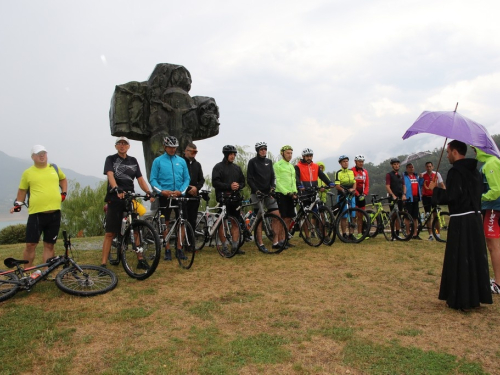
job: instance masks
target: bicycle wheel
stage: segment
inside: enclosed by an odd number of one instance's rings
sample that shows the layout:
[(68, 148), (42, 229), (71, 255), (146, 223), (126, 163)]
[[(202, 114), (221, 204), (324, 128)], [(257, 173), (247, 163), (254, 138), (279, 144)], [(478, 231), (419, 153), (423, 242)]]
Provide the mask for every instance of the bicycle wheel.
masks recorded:
[(114, 237), (113, 237), (108, 258), (109, 263), (112, 265), (118, 265), (120, 262), (120, 257), (121, 253), (120, 248), (121, 242), (119, 239), (119, 235), (117, 234), (116, 233)]
[(382, 231), (386, 240), (391, 242), (392, 238), (391, 223), (389, 212), (385, 211), (379, 215), (380, 221), (379, 231)]
[(335, 224), (335, 220), (332, 210), (326, 206), (320, 206), (318, 210), (319, 210), (319, 214), (321, 219), (323, 223), (325, 233), (324, 244), (330, 246), (334, 243), (336, 238)]
[(161, 249), (161, 243), (158, 235), (151, 224), (143, 220), (134, 220), (125, 233), (122, 240), (121, 258), (123, 267), (126, 273), (131, 277), (136, 279), (143, 280), (147, 278), (153, 274), (157, 267), (160, 259)]
[[(242, 235), (241, 228), (237, 219), (234, 216), (228, 215), (221, 220), (214, 235), (215, 237), (215, 243), (217, 250), (222, 257), (229, 258), (233, 257), (236, 253), (239, 247), (240, 239)], [(223, 239), (221, 240), (219, 233), (222, 225), (222, 235)]]
[(114, 272), (106, 268), (92, 265), (78, 265), (83, 271), (82, 273), (76, 266), (71, 266), (63, 269), (56, 275), (55, 282), (58, 288), (64, 292), (74, 295), (81, 296), (92, 296), (106, 293), (112, 290), (116, 287), (118, 280)]
[[(396, 239), (400, 241), (408, 241), (412, 238), (414, 230), (414, 224), (413, 219), (409, 213), (403, 211), (399, 212), (391, 218), (391, 231)], [(395, 225), (398, 220), (400, 229), (397, 232)]]
[(433, 220), (432, 225), (432, 233), (434, 237), (437, 241), (446, 243), (447, 239), (447, 234), (449, 226), (450, 216), (448, 212), (441, 211)]
[(324, 239), (325, 230), (323, 224), (319, 215), (311, 211), (306, 211), (300, 219), (299, 224), (300, 231), (300, 235), (306, 244), (313, 247), (318, 247), (323, 243)]
[[(364, 240), (368, 235), (370, 228), (367, 224), (362, 225), (360, 229), (357, 223), (357, 219), (358, 213), (363, 216), (363, 222), (366, 223), (370, 222), (370, 218), (368, 214), (363, 210), (359, 208), (350, 208), (345, 211), (338, 214), (335, 224), (335, 229), (338, 236), (341, 241), (345, 243), (358, 243)], [(342, 228), (342, 219), (346, 219), (345, 224), (345, 229)], [(354, 234), (355, 230), (359, 233)], [(344, 237), (344, 229), (346, 235)]]
[(269, 251), (267, 252), (277, 254), (284, 250), (287, 242), (287, 232), (286, 225), (282, 218), (272, 213), (265, 213), (263, 217), (259, 218), (255, 226), (254, 237), (255, 244), (258, 246), (262, 244)]
[[(8, 274), (0, 275), (0, 301), (6, 300), (10, 298), (17, 293), (18, 290), (20, 285), (11, 283), (12, 282), (18, 282), (19, 280), (18, 276), (13, 272)], [(0, 270), (0, 272), (6, 272), (1, 270)]]
[(368, 232), (368, 236), (371, 238), (375, 238), (378, 234), (381, 223), (380, 215), (375, 216), (376, 212), (373, 210), (366, 210), (366, 212), (370, 217), (370, 222)]
[(189, 222), (185, 221), (185, 222), (179, 224), (176, 228), (177, 234), (180, 239), (179, 244), (175, 246), (175, 256), (178, 261), (180, 266), (185, 269), (189, 269), (193, 264), (196, 251), (195, 246), (195, 238), (194, 233), (192, 227)]
[(204, 216), (202, 212), (200, 217), (200, 212), (198, 212), (197, 222), (196, 227), (194, 231), (195, 246), (195, 250), (198, 251), (202, 250), (205, 245), (206, 240), (207, 236), (206, 235), (208, 231), (208, 227), (206, 218)]

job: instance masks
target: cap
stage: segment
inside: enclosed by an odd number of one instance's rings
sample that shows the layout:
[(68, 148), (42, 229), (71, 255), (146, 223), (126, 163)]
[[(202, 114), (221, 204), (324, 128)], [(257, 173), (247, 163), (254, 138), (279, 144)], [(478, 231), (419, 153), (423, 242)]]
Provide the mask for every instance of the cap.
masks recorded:
[(115, 145), (120, 142), (123, 141), (127, 143), (129, 146), (130, 144), (130, 142), (128, 138), (126, 137), (121, 136), (123, 137), (118, 137), (115, 142)]
[(31, 150), (31, 155), (36, 154), (43, 151), (47, 152), (46, 148), (44, 146), (40, 145), (34, 145)]

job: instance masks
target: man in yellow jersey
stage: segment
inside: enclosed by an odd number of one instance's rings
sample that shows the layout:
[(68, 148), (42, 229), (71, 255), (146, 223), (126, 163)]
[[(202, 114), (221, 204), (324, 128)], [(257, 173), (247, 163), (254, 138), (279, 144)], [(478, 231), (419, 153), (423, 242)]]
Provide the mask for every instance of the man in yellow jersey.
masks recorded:
[(22, 257), (30, 262), (26, 266), (32, 266), (35, 258), (35, 251), (42, 233), (44, 246), (43, 255), (43, 262), (55, 255), (54, 250), (54, 245), (57, 239), (60, 227), (61, 213), (61, 202), (65, 200), (67, 192), (67, 182), (65, 174), (54, 164), (48, 164), (47, 150), (41, 145), (34, 145), (31, 151), (31, 157), (35, 164), (23, 172), (14, 206), (9, 212), (19, 212), (27, 196), (29, 200), (28, 207), (29, 215), (26, 228), (26, 246)]

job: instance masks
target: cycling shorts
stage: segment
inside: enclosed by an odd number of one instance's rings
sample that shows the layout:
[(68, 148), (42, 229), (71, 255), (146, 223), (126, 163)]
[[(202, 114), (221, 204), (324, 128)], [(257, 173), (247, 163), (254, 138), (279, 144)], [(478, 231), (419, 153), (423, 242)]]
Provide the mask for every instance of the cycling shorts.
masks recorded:
[[(272, 212), (273, 211), (278, 210), (278, 205), (276, 199), (273, 198), (269, 196), (265, 198), (263, 202), (265, 207), (267, 208), (268, 212)], [(251, 202), (258, 202), (258, 199), (256, 194), (251, 194), (250, 196)], [(258, 205), (254, 203), (254, 211), (257, 212), (258, 210)]]
[(356, 196), (355, 199), (355, 203), (356, 207), (364, 209), (366, 205), (366, 198), (365, 196), (363, 200), (359, 200), (360, 196)]
[(37, 213), (29, 215), (26, 227), (26, 243), (38, 243), (43, 232), (43, 242), (51, 244), (55, 244), (59, 233), (61, 217), (61, 211), (59, 210), (50, 213)]
[(418, 196), (413, 198), (414, 199), (413, 202), (411, 202), (407, 200), (405, 204), (406, 209), (407, 211), (414, 220), (419, 220), (419, 202), (418, 198), (420, 198)]
[(499, 221), (500, 215), (500, 211), (490, 210), (484, 210), (483, 213), (483, 226), (486, 239), (487, 238), (500, 238), (500, 225)]
[(277, 193), (276, 198), (277, 196), (277, 201), (279, 209), (280, 215), (283, 218), (291, 218), (295, 217), (296, 213), (295, 212), (295, 206), (293, 198), (289, 196), (281, 194), (282, 193)]
[(435, 207), (436, 206), (432, 204), (432, 196), (422, 196), (422, 202), (425, 212), (428, 213), (432, 210), (431, 209)]
[(106, 218), (105, 233), (120, 233), (123, 214), (126, 208), (126, 204), (125, 200), (121, 200), (117, 201), (112, 201), (108, 202), (106, 214)]

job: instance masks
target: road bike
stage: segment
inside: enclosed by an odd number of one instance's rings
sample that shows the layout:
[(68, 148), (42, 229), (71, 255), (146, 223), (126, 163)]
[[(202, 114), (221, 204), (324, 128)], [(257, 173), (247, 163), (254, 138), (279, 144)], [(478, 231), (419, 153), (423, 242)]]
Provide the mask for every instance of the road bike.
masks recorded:
[(116, 287), (118, 280), (114, 272), (106, 268), (92, 265), (79, 265), (69, 254), (71, 248), (71, 237), (67, 236), (67, 232), (63, 230), (64, 245), (65, 251), (64, 255), (56, 256), (48, 259), (45, 263), (31, 267), (23, 268), (22, 264), (27, 264), (29, 260), (20, 260), (12, 258), (8, 258), (4, 260), (5, 267), (14, 269), (6, 271), (0, 271), (0, 301), (4, 301), (13, 296), (20, 290), (30, 291), (39, 282), (47, 279), (48, 275), (55, 271), (58, 267), (63, 266), (63, 269), (55, 276), (55, 282), (58, 288), (64, 292), (78, 296), (92, 296), (106, 293), (112, 290)]
[[(397, 199), (393, 201), (393, 209), (389, 212), (385, 211), (383, 207), (382, 201), (391, 199), (388, 197), (377, 199), (378, 194), (372, 194), (372, 202), (371, 204), (374, 209), (369, 209), (365, 212), (370, 215), (370, 225), (366, 225), (369, 232), (369, 236), (372, 238), (376, 237), (379, 233), (383, 234), (386, 240), (390, 241), (394, 239), (401, 241), (408, 241), (412, 238), (414, 231), (414, 224), (413, 219), (410, 214), (404, 211), (400, 211), (397, 203)], [(399, 229), (396, 229), (396, 223), (399, 223)]]
[(320, 216), (316, 212), (309, 210), (307, 203), (311, 200), (311, 194), (306, 193), (298, 196), (296, 200), (296, 205), (299, 204), (299, 209), (295, 217), (292, 219), (288, 228), (288, 239), (293, 238), (294, 234), (299, 230), (299, 238), (300, 236), (307, 245), (314, 247), (318, 247), (324, 242), (326, 233), (325, 228)]
[[(245, 224), (246, 230), (250, 233), (254, 232), (254, 241), (260, 251), (272, 254), (277, 254), (283, 251), (287, 244), (287, 234), (288, 232), (285, 223), (281, 217), (271, 212), (266, 212), (264, 202), (266, 198), (274, 198), (271, 194), (256, 193), (258, 201), (254, 202), (243, 203), (236, 209), (239, 211), (248, 206), (254, 206), (257, 204), (258, 208), (254, 212), (256, 211), (255, 217), (249, 220), (247, 229), (244, 217), (240, 217), (239, 220)], [(244, 244), (244, 239), (241, 239), (240, 245)], [(268, 252), (262, 250), (262, 245), (267, 251)]]
[[(195, 249), (199, 251), (207, 244), (212, 245), (213, 240), (217, 250), (220, 255), (225, 258), (232, 258), (236, 253), (240, 245), (240, 239), (242, 235), (241, 229), (237, 218), (227, 214), (226, 204), (230, 202), (240, 202), (239, 194), (233, 194), (228, 196), (223, 197), (222, 202), (213, 207), (209, 207), (207, 202), (205, 211), (198, 215), (195, 231)], [(206, 194), (208, 198), (209, 191), (200, 191), (200, 195)]]
[(158, 265), (161, 254), (161, 243), (158, 234), (150, 223), (144, 220), (139, 219), (137, 211), (137, 203), (136, 198), (140, 198), (149, 199), (149, 195), (143, 195), (131, 192), (124, 192), (125, 209), (120, 232), (116, 234), (112, 241), (110, 252), (108, 258), (110, 264), (117, 265), (121, 262), (126, 273), (131, 277), (140, 280), (146, 279), (154, 273)]
[(442, 210), (440, 206), (433, 206), (430, 212), (425, 213), (421, 213), (418, 222), (417, 231), (417, 235), (420, 234), (422, 230), (427, 229), (428, 224), (432, 223), (431, 226), (431, 232), (436, 241), (446, 243), (449, 224), (450, 218), (450, 214), (447, 212)]
[[(187, 218), (184, 218), (185, 203), (194, 200), (199, 200), (199, 197), (168, 197), (168, 206), (162, 207), (158, 206), (153, 216), (146, 219), (158, 234), (161, 238), (161, 247), (166, 248), (175, 249), (175, 256), (180, 266), (185, 269), (190, 269), (194, 261), (196, 251), (195, 242), (195, 237), (193, 229)], [(179, 213), (177, 218), (169, 218), (169, 224), (167, 229), (166, 220), (161, 211), (166, 208), (177, 209)]]
[[(366, 223), (370, 223), (370, 216), (366, 211), (360, 208), (352, 206), (352, 202), (355, 196), (355, 192), (350, 192), (347, 190), (344, 192), (338, 191), (339, 198), (337, 203), (333, 204), (333, 199), (334, 195), (331, 191), (327, 193), (330, 197), (332, 201), (332, 212), (335, 217), (335, 221), (334, 225), (336, 234), (341, 241), (345, 243), (361, 243), (369, 234), (369, 227)], [(362, 225), (360, 226), (358, 221), (358, 217), (362, 217)], [(358, 234), (354, 235), (354, 230), (358, 230)]]

